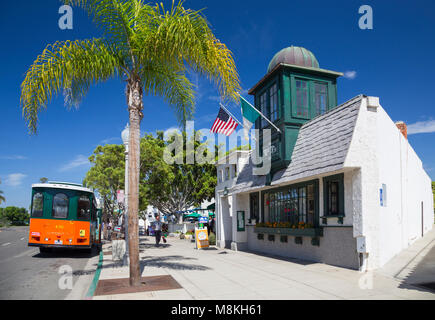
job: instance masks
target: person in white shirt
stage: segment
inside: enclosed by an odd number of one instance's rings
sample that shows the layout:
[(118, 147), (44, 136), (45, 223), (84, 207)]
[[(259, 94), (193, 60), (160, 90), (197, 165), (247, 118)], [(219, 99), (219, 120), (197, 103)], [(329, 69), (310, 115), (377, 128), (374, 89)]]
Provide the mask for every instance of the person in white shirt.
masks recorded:
[(160, 221), (160, 217), (158, 214), (154, 223), (155, 238), (156, 240), (156, 246), (159, 246), (160, 241), (161, 237), (162, 227), (162, 222)]

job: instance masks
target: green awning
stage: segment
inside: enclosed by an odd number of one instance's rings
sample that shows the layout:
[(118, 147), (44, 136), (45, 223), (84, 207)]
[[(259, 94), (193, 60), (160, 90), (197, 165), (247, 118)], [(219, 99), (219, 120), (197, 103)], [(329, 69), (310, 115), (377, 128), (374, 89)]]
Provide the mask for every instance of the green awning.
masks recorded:
[(192, 212), (194, 213), (191, 213), (187, 215), (184, 216), (186, 217), (200, 217), (201, 215), (196, 212)]
[(207, 205), (207, 210), (213, 210), (214, 212), (215, 208), (215, 203), (210, 204), (208, 207)]

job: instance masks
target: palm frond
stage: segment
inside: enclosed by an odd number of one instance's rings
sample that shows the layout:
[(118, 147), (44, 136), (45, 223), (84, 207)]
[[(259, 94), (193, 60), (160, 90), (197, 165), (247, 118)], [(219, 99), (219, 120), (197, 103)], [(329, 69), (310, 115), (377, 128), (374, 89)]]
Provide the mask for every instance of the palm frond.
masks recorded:
[(135, 59), (132, 48), (134, 48), (133, 37), (136, 28), (140, 21), (146, 21), (146, 17), (149, 17), (152, 11), (152, 7), (148, 5), (144, 5), (141, 0), (119, 1), (121, 0), (60, 0), (65, 4), (83, 8), (93, 19), (97, 27), (103, 31), (103, 36), (113, 47), (122, 52), (130, 69), (134, 69), (137, 65)]
[(186, 120), (191, 119), (194, 112), (194, 96), (193, 85), (186, 76), (186, 70), (175, 68), (169, 64), (154, 62), (144, 66), (141, 70), (140, 75), (145, 92), (156, 96), (160, 96), (175, 109), (177, 118), (180, 124), (184, 124)]
[(41, 55), (40, 54), (28, 70), (25, 78), (21, 85), (21, 96), (20, 101), (23, 115), (28, 123), (29, 131), (34, 134), (37, 128), (38, 114), (41, 109), (46, 107), (47, 102), (49, 101), (62, 90), (65, 95), (65, 102), (67, 106), (78, 105), (83, 97), (87, 92), (91, 84), (106, 80), (117, 75), (121, 71), (125, 71), (123, 65), (123, 57), (100, 39), (93, 39), (89, 40), (82, 40), (58, 42), (52, 45), (48, 45)]
[(142, 61), (150, 61), (164, 57), (170, 63), (177, 66), (181, 69), (185, 68), (185, 64), (189, 65), (193, 70), (199, 74), (208, 78), (218, 86), (220, 93), (223, 98), (230, 98), (237, 102), (238, 98), (238, 91), (240, 91), (239, 77), (231, 51), (213, 35), (206, 19), (201, 15), (201, 11), (196, 11), (183, 8), (181, 0), (177, 5), (173, 5), (171, 10), (165, 10), (163, 5), (154, 7), (154, 15), (153, 19), (149, 19), (146, 30), (142, 33), (141, 30), (137, 30), (135, 35), (139, 40), (135, 42), (138, 44), (136, 55), (140, 57)]

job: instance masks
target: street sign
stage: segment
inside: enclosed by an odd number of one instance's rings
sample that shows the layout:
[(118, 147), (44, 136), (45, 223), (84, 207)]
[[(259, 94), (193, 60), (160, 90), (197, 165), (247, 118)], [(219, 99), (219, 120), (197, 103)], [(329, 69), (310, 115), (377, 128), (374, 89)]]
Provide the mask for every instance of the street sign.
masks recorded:
[(197, 222), (202, 223), (208, 223), (208, 218), (206, 217), (201, 216), (200, 218), (199, 216), (199, 221)]

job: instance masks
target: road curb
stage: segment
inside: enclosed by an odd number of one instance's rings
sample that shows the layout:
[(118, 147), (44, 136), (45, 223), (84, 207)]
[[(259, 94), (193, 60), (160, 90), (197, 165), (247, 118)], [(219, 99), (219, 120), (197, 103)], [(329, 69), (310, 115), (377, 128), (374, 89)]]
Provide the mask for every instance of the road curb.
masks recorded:
[(91, 300), (93, 296), (96, 289), (97, 285), (101, 272), (103, 261), (103, 251), (101, 247), (101, 249), (97, 269), (90, 287), (86, 295), (85, 299), (87, 300)]

